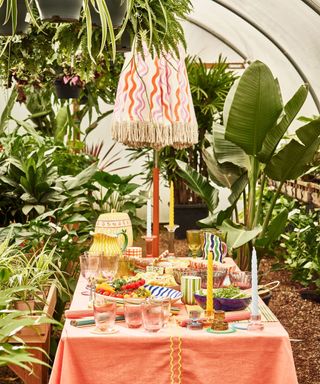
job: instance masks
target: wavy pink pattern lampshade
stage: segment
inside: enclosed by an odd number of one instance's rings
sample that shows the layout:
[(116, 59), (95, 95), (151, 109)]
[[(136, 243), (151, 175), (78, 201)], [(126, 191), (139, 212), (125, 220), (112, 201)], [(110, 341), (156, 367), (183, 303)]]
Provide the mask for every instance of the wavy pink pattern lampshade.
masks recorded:
[(198, 130), (183, 53), (177, 58), (170, 54), (152, 56), (146, 49), (144, 57), (139, 53), (131, 54), (126, 60), (120, 77), (114, 110), (112, 131), (113, 139), (131, 147), (150, 147), (158, 149), (168, 145), (178, 148), (188, 147), (198, 142)]

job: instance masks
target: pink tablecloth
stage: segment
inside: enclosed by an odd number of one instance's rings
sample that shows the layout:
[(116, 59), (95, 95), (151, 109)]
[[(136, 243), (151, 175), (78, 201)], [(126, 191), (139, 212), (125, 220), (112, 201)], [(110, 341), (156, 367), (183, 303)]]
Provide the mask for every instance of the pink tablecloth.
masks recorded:
[[(90, 333), (94, 327), (77, 328), (70, 325), (70, 320), (67, 319), (54, 363), (49, 384), (111, 384), (145, 383), (170, 384), (209, 384), (213, 383), (232, 384), (297, 384), (296, 376), (291, 347), (287, 333), (279, 322), (267, 323), (263, 332), (251, 332), (239, 330), (235, 333), (222, 335), (210, 334), (205, 331), (193, 331), (174, 325), (164, 328), (156, 334), (150, 334), (142, 329), (128, 329), (123, 322), (117, 325), (119, 332), (111, 335), (98, 335)], [(71, 307), (72, 310), (87, 308), (88, 297), (80, 294), (84, 287), (84, 280), (80, 278)], [(181, 350), (181, 361), (179, 354)]]

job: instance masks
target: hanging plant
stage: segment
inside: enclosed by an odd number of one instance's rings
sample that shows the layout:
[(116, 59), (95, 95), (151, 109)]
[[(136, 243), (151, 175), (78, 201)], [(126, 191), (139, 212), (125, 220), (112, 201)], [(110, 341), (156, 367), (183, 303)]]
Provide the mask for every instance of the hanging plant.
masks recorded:
[(56, 90), (57, 97), (60, 99), (79, 99), (81, 90), (83, 87), (83, 82), (78, 75), (74, 74), (71, 68), (64, 68), (64, 74), (59, 76), (54, 83)]
[(36, 0), (36, 4), (39, 12), (40, 17), (42, 21), (59, 22), (74, 22), (79, 20), (82, 6), (82, 0), (67, 0), (69, 1), (61, 0)]

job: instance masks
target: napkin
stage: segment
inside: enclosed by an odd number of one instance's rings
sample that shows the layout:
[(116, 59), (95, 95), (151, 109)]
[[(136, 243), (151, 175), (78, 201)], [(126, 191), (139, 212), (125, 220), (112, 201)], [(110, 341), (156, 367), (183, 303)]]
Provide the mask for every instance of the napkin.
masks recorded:
[(66, 310), (65, 313), (65, 318), (70, 319), (77, 319), (85, 317), (93, 316), (93, 309), (85, 309), (83, 310)]
[[(87, 308), (89, 309), (71, 310), (66, 310), (65, 313), (65, 318), (68, 319), (79, 319), (85, 317), (89, 317), (94, 315), (93, 313), (93, 309)], [(119, 306), (116, 311), (117, 315), (123, 315), (124, 312), (123, 307), (124, 306)]]

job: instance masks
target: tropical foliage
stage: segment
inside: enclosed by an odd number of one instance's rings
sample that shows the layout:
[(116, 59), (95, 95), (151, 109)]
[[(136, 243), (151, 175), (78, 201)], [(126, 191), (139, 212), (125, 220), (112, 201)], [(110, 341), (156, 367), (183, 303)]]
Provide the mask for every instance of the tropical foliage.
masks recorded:
[[(273, 76), (269, 68), (258, 60), (249, 66), (230, 91), (224, 106), (223, 117), (224, 125), (214, 125), (213, 134), (207, 136), (209, 146), (204, 149), (204, 156), (210, 177), (216, 185), (230, 188), (229, 206), (224, 212), (211, 210), (210, 215), (205, 221), (206, 226), (220, 225), (220, 229), (226, 232), (228, 238), (238, 238), (242, 231), (248, 231), (241, 243), (237, 242), (237, 246), (244, 245), (260, 236), (257, 245), (265, 245), (267, 234), (272, 232), (274, 227), (284, 227), (287, 219), (288, 211), (281, 212), (271, 223), (272, 211), (283, 184), (287, 180), (295, 179), (307, 171), (319, 146), (320, 140), (320, 119), (313, 120), (299, 128), (292, 139), (284, 145), (282, 140), (290, 125), (301, 108), (307, 96), (308, 91), (306, 86), (301, 86), (288, 102), (284, 105), (282, 99), (278, 82)], [(261, 213), (263, 190), (268, 177), (279, 182), (278, 188), (271, 203), (267, 214), (263, 217)], [(240, 258), (240, 266), (248, 269), (250, 249), (246, 245)], [(189, 169), (187, 165), (179, 163), (181, 176), (187, 179), (195, 178), (195, 173)], [(202, 188), (210, 186), (210, 196), (215, 187), (203, 178), (196, 188), (202, 190), (202, 195), (207, 195)], [(237, 212), (237, 203), (241, 195), (243, 199), (243, 212), (240, 218)], [(224, 220), (231, 216), (234, 211), (236, 223)], [(229, 247), (234, 248), (234, 244), (227, 240)]]

